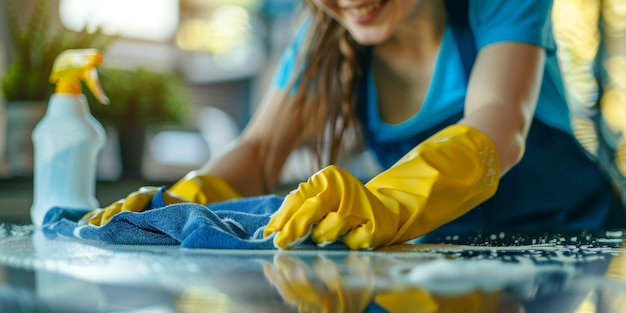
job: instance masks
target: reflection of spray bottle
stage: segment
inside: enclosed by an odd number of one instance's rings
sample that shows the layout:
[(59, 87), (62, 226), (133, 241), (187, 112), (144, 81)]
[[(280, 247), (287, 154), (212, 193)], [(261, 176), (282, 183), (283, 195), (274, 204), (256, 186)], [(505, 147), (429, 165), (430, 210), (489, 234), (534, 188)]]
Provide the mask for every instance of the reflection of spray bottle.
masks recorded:
[(102, 53), (94, 49), (66, 50), (58, 56), (54, 63), (50, 78), (51, 83), (56, 84), (55, 93), (51, 96), (45, 115), (35, 128), (32, 137), (34, 145), (34, 197), (30, 215), (34, 225), (41, 226), (45, 215), (50, 208), (57, 206), (88, 209), (98, 207), (98, 202), (95, 197), (96, 167), (98, 153), (105, 143), (105, 133), (103, 127), (90, 113), (86, 98), (81, 92), (81, 81), (85, 81), (87, 86), (101, 103), (107, 104), (108, 100), (100, 86), (95, 67), (102, 63)]

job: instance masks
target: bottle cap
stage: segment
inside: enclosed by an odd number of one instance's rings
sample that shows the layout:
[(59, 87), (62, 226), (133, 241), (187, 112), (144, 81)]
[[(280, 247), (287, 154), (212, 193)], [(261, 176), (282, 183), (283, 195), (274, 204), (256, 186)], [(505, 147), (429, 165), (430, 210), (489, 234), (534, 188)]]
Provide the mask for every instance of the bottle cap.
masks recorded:
[(71, 49), (63, 52), (57, 57), (54, 63), (50, 77), (50, 82), (56, 85), (55, 94), (68, 94), (79, 95), (82, 91), (80, 82), (85, 81), (88, 88), (91, 90), (98, 101), (104, 104), (108, 104), (109, 100), (102, 90), (97, 74), (96, 67), (101, 64), (103, 59), (102, 52), (96, 49)]

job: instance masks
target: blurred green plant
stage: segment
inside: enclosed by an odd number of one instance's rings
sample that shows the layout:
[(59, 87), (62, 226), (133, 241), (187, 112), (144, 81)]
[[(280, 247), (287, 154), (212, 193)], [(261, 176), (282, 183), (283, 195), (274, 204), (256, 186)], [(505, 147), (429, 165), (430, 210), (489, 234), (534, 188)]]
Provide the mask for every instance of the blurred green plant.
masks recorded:
[(6, 101), (46, 101), (53, 91), (53, 86), (49, 81), (49, 76), (54, 61), (59, 54), (68, 49), (96, 48), (104, 51), (118, 36), (103, 35), (101, 28), (92, 33), (85, 31), (77, 32), (71, 31), (61, 26), (56, 27), (51, 23), (50, 4), (49, 0), (34, 0), (31, 10), (23, 19), (20, 13), (21, 7), (20, 0), (6, 0), (6, 12), (9, 32), (14, 50), (13, 56), (2, 82), (2, 87)]
[(144, 68), (140, 68), (136, 70), (130, 70), (102, 67), (98, 71), (102, 88), (111, 101), (108, 105), (100, 104), (91, 93), (86, 94), (90, 107), (91, 113), (103, 124), (120, 130), (130, 127), (179, 127), (185, 124), (190, 113), (191, 98), (186, 85), (182, 79), (176, 75), (151, 71)]
[(92, 115), (106, 127), (115, 129), (118, 135), (123, 177), (133, 179), (142, 177), (141, 171), (146, 140), (147, 130), (158, 131), (168, 129), (183, 129), (190, 112), (191, 102), (187, 86), (181, 78), (173, 74), (160, 73), (141, 68), (133, 70), (100, 67), (98, 71), (101, 84), (103, 90), (110, 100), (108, 105), (100, 104), (91, 93), (85, 93)]

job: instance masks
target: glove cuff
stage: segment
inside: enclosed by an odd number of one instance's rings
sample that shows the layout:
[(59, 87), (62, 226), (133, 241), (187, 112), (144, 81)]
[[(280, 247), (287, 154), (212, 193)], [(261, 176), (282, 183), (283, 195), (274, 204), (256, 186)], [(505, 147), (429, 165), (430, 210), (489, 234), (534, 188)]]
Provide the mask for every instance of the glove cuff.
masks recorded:
[[(452, 185), (458, 188), (464, 186), (468, 189), (490, 189), (488, 198), (496, 191), (500, 176), (500, 163), (497, 148), (492, 140), (482, 132), (470, 126), (458, 124), (454, 124), (443, 129), (427, 139), (406, 154), (391, 167), (365, 185), (380, 185), (382, 180), (389, 180), (389, 176), (398, 177), (400, 181), (405, 181), (407, 177), (413, 175), (417, 178), (432, 178), (436, 181), (458, 181)], [(443, 176), (438, 179), (434, 176)]]
[(500, 167), (498, 151), (492, 140), (479, 130), (466, 125), (455, 124), (440, 131), (424, 141), (410, 151), (390, 168), (371, 180), (366, 185), (391, 211), (398, 212), (400, 222), (396, 235), (390, 242), (402, 242), (425, 234), (459, 217), (493, 196), (497, 190), (500, 176)]
[(227, 181), (220, 177), (208, 175), (198, 175), (195, 171), (189, 173), (182, 179), (172, 186), (169, 191), (185, 198), (191, 202), (203, 204), (213, 203), (242, 197)]
[(494, 142), (486, 135), (477, 129), (470, 126), (459, 124), (455, 124), (445, 128), (428, 139), (414, 149), (424, 158), (429, 159), (429, 163), (439, 170), (440, 174), (446, 174), (464, 178), (467, 181), (472, 183), (473, 189), (491, 189), (489, 197), (496, 191), (500, 176), (500, 164), (498, 152)]

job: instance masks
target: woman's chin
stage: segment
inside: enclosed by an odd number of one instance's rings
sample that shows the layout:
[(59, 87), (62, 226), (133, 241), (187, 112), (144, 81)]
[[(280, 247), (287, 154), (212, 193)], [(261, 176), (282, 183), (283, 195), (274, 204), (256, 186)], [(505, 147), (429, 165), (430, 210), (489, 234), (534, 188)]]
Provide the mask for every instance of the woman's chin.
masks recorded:
[(355, 41), (361, 45), (366, 46), (375, 45), (380, 44), (388, 40), (390, 38), (386, 34), (382, 34), (378, 33), (374, 34), (356, 34), (352, 33), (352, 36)]

